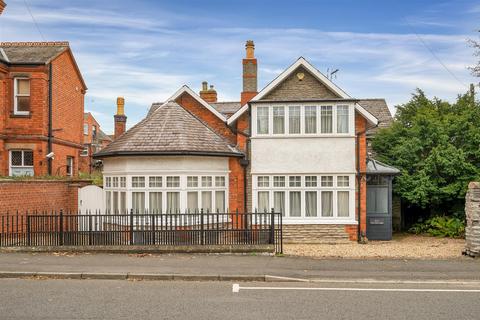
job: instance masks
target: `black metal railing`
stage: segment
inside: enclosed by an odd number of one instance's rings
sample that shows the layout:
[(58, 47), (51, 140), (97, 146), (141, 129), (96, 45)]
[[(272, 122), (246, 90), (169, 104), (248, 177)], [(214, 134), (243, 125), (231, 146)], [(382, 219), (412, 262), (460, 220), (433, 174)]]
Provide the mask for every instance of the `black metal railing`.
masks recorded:
[(259, 213), (206, 213), (202, 211), (195, 213), (137, 213), (132, 210), (124, 213), (78, 212), (61, 211), (45, 212), (20, 213), (0, 215), (0, 247), (37, 246), (137, 246), (188, 245), (215, 245), (219, 246), (250, 245), (261, 245), (270, 244), (275, 246), (275, 252), (279, 253), (283, 252), (282, 233), (282, 217), (280, 213), (271, 212)]

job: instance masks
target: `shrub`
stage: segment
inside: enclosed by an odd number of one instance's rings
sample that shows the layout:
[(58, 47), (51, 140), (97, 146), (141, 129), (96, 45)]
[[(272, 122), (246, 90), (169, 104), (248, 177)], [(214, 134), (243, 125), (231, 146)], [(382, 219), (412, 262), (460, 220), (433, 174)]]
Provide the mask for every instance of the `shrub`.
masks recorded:
[(457, 216), (436, 216), (430, 218), (423, 222), (419, 222), (413, 225), (409, 230), (409, 232), (417, 234), (428, 234), (432, 236), (439, 237), (459, 238), (464, 237), (465, 233), (465, 220)]

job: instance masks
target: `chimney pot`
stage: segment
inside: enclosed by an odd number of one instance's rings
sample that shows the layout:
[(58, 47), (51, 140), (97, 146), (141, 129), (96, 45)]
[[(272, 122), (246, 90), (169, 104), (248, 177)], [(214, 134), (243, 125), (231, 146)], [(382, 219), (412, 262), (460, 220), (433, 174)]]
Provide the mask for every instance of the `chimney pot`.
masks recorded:
[(253, 40), (247, 40), (246, 43), (245, 47), (246, 49), (246, 58), (249, 59), (255, 59), (254, 52), (255, 46)]
[(122, 97), (117, 97), (117, 115), (124, 115), (124, 109), (125, 99)]
[(203, 81), (202, 84), (202, 91), (207, 91), (208, 87), (208, 83), (207, 81)]
[(208, 84), (205, 80), (203, 83), (202, 81), (202, 89), (200, 92), (200, 97), (204, 100), (209, 103), (213, 102), (217, 102), (217, 93), (213, 85), (210, 85), (210, 88), (208, 88)]
[(121, 135), (126, 131), (126, 122), (127, 118), (125, 115), (124, 109), (125, 99), (122, 97), (117, 97), (117, 112), (114, 116), (114, 139), (118, 138)]

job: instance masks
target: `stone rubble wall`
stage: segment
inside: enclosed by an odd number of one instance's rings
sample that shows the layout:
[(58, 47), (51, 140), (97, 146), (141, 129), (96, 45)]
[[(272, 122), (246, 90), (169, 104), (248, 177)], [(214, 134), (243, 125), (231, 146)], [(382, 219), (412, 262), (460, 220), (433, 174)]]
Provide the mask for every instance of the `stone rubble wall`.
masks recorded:
[(475, 257), (480, 256), (480, 182), (470, 182), (468, 190), (466, 197), (466, 204), (465, 208), (466, 216), (466, 246), (463, 254)]

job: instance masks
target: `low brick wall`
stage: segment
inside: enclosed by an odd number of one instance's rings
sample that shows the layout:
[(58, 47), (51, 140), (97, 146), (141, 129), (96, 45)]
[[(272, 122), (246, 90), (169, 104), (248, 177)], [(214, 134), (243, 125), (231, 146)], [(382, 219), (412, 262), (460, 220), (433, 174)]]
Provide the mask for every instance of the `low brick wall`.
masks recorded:
[(88, 180), (29, 180), (21, 181), (4, 179), (6, 180), (0, 180), (0, 216), (8, 213), (12, 214), (18, 212), (24, 214), (26, 211), (31, 212), (35, 210), (40, 211), (62, 210), (67, 211), (76, 211), (78, 208), (78, 188), (92, 183)]
[(338, 243), (348, 243), (349, 241), (353, 241), (357, 239), (357, 225), (319, 224), (283, 224), (283, 242), (289, 244), (314, 244), (329, 243), (333, 244)]
[(465, 207), (466, 217), (466, 241), (465, 254), (471, 256), (477, 257), (480, 256), (480, 182), (470, 182), (468, 190), (466, 197), (466, 203)]

